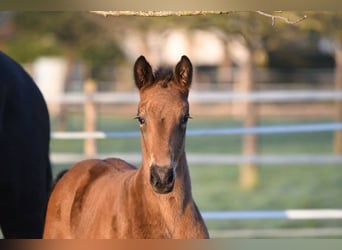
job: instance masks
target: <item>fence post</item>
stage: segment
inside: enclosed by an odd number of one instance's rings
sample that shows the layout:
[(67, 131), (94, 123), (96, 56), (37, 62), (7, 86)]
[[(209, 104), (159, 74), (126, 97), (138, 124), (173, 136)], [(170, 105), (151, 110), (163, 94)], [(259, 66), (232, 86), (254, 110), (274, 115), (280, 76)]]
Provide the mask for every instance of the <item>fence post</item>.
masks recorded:
[[(337, 91), (341, 91), (342, 89), (342, 48), (336, 48), (335, 53), (335, 90)], [(342, 154), (342, 132), (341, 130), (337, 130), (335, 131), (334, 140), (334, 150), (335, 154)], [(335, 111), (336, 109), (335, 118), (336, 122), (342, 122), (342, 101), (338, 99), (335, 103)]]
[[(249, 159), (248, 161), (243, 163), (240, 167), (239, 182), (241, 187), (245, 189), (253, 189), (258, 185), (259, 181), (258, 170), (256, 164)], [(253, 70), (253, 66), (252, 57), (251, 54), (249, 59), (246, 63), (241, 66), (240, 84), (242, 85), (242, 91), (247, 94), (251, 93), (254, 89)], [(243, 126), (246, 128), (255, 127), (257, 124), (257, 109), (256, 104), (251, 101), (247, 100), (242, 104), (243, 116)], [(250, 158), (257, 154), (258, 149), (257, 138), (257, 134), (244, 134), (242, 139), (243, 147), (242, 152), (245, 157)]]
[[(97, 89), (96, 87), (96, 83), (92, 80), (89, 79), (85, 82), (84, 87), (84, 91), (86, 98), (84, 106), (84, 128), (85, 132), (95, 132), (96, 130), (96, 119), (97, 121), (96, 112), (96, 106), (93, 99), (93, 96)], [(84, 142), (84, 152), (86, 157), (91, 158), (95, 156), (96, 154), (96, 139), (94, 138), (86, 138)]]

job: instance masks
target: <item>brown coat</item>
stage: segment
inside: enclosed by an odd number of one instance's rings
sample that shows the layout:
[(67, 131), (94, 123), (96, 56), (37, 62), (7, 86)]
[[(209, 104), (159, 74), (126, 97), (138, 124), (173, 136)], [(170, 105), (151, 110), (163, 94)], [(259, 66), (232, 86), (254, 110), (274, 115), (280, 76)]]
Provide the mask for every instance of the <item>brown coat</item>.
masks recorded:
[(173, 72), (162, 70), (152, 74), (152, 68), (142, 56), (137, 59), (134, 68), (135, 81), (140, 93), (140, 100), (137, 117), (140, 124), (142, 148), (142, 165), (137, 169), (123, 160), (113, 158), (102, 160), (86, 160), (78, 163), (69, 170), (56, 185), (50, 198), (45, 227), (44, 238), (155, 238), (172, 238), (176, 239), (197, 238), (209, 238), (208, 232), (200, 213), (192, 197), (190, 179), (185, 151), (185, 138), (186, 124), (189, 117), (189, 107), (187, 99), (192, 76), (192, 66), (190, 60), (184, 55)]

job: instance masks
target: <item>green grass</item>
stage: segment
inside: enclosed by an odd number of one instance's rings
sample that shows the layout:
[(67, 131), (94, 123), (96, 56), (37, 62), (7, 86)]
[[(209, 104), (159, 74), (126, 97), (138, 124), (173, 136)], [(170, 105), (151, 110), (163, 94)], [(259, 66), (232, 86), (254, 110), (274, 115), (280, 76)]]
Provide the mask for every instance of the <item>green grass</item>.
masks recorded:
[[(195, 166), (190, 168), (192, 181), (194, 198), (202, 211), (223, 210), (273, 210), (296, 209), (316, 209), (335, 208), (337, 209), (342, 207), (342, 185), (342, 172), (340, 166), (290, 166), (286, 167), (278, 166), (259, 166), (260, 170), (260, 185), (254, 190), (245, 191), (240, 189), (238, 185), (238, 166)], [(226, 229), (290, 227), (307, 227), (328, 226), (333, 227), (337, 226), (342, 227), (342, 220), (307, 220), (299, 221), (277, 220), (256, 220), (254, 221), (225, 221), (219, 222), (215, 221), (208, 222), (209, 229)]]
[[(322, 166), (318, 165), (310, 166), (293, 165), (289, 166), (275, 165), (259, 165), (260, 184), (256, 189), (248, 191), (243, 190), (238, 186), (239, 167), (235, 165), (213, 165), (209, 164), (205, 166), (190, 166), (194, 198), (202, 211), (223, 210), (265, 210), (342, 208), (342, 167), (335, 165)], [(259, 136), (259, 153), (264, 154), (332, 154), (333, 132), (317, 132), (311, 133), (276, 134)], [(264, 228), (313, 227), (342, 227), (342, 220), (301, 220), (297, 221), (281, 220), (251, 220), (245, 221), (237, 220), (229, 221), (207, 221), (208, 229), (241, 229)], [(215, 136), (187, 137), (186, 153), (207, 153), (240, 154), (242, 146), (242, 136), (238, 135), (231, 136)], [(102, 153), (121, 152), (140, 152), (140, 138), (131, 138), (129, 139), (114, 139), (98, 140), (98, 152)], [(120, 118), (102, 117), (98, 123), (98, 129), (105, 131), (138, 131), (137, 122), (131, 118)], [(220, 119), (196, 119), (190, 120), (188, 129), (205, 128), (233, 128), (241, 126), (240, 122), (224, 118)], [(74, 152), (81, 153), (83, 149), (83, 140), (53, 140), (51, 144), (52, 152)], [(73, 116), (67, 119), (67, 130), (82, 130), (82, 116)], [(263, 120), (260, 125), (300, 124), (308, 121), (292, 121)], [(54, 165), (54, 174), (62, 169), (70, 167), (66, 165)], [(325, 122), (318, 119), (316, 122)]]
[(193, 194), (202, 210), (266, 210), (270, 208), (275, 209), (318, 208), (342, 208), (342, 195), (342, 172), (340, 166), (289, 166), (285, 167), (281, 166), (259, 166), (260, 184), (255, 190), (245, 191), (240, 189), (238, 183), (238, 166), (228, 166), (217, 165), (215, 166), (192, 166), (190, 169), (193, 188)]

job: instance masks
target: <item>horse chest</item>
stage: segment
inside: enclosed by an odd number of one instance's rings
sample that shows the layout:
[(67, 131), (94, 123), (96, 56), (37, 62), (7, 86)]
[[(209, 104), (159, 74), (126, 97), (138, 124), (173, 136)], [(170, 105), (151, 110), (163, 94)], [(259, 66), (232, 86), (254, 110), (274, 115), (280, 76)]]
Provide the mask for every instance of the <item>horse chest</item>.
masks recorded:
[(168, 225), (163, 217), (160, 213), (146, 209), (136, 204), (135, 206), (126, 206), (125, 209), (120, 209), (120, 211), (116, 211), (114, 215), (112, 216), (111, 221), (112, 238), (133, 238), (137, 239), (148, 238), (152, 239), (161, 238), (172, 238), (172, 234), (170, 229), (170, 225)]

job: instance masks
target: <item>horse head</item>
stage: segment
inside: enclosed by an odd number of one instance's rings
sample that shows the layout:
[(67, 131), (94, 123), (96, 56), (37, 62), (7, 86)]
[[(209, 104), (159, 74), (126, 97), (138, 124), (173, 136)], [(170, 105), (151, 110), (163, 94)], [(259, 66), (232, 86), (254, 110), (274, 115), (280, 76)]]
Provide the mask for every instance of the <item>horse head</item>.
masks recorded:
[(184, 55), (174, 69), (159, 68), (154, 74), (150, 65), (142, 55), (137, 60), (134, 66), (134, 77), (136, 86), (139, 90), (140, 100), (138, 107), (137, 119), (139, 122), (142, 138), (143, 166), (149, 169), (150, 183), (155, 192), (162, 194), (171, 192), (173, 189), (177, 171), (175, 170), (179, 167), (181, 158), (185, 156), (185, 135), (188, 119), (190, 118), (189, 109), (188, 96), (192, 78), (192, 65), (189, 59)]

